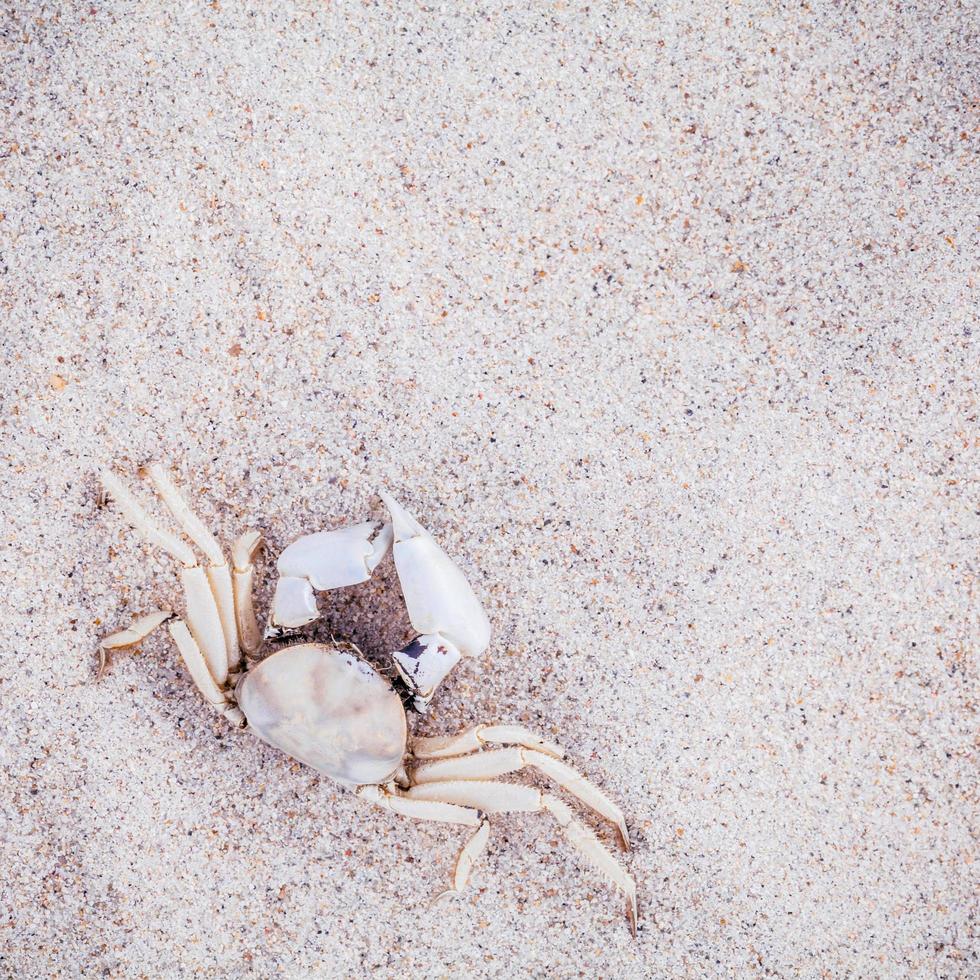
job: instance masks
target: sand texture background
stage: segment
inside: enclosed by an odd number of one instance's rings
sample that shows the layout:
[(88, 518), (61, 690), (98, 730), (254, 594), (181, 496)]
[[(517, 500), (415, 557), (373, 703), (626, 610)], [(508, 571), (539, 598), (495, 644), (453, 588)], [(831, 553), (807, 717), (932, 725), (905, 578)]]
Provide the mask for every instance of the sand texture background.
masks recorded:
[[(87, 4), (6, 3), (0, 16), (0, 327), (3, 336), (2, 651), (0, 658), (0, 975), (12, 977), (977, 977), (977, 369), (977, 4), (704, 4), (122, 3)], [(100, 506), (95, 472), (110, 461), (129, 478), (150, 459), (167, 460), (222, 540), (261, 527), (273, 555), (299, 534), (380, 515), (379, 486), (403, 498), (467, 570), (494, 623), (492, 650), (453, 673), (419, 732), (444, 733), (490, 718), (520, 722), (566, 744), (572, 761), (622, 804), (633, 832), (643, 920), (634, 943), (618, 895), (578, 861), (545, 816), (501, 817), (467, 894), (432, 905), (466, 832), (379, 813), (208, 712), (162, 632), (93, 683), (97, 639), (147, 609), (180, 603), (174, 564), (137, 541), (113, 506)], [(411, 635), (390, 559), (368, 584), (324, 598), (324, 626), (357, 641), (376, 663)], [(263, 602), (275, 575), (262, 560)]]

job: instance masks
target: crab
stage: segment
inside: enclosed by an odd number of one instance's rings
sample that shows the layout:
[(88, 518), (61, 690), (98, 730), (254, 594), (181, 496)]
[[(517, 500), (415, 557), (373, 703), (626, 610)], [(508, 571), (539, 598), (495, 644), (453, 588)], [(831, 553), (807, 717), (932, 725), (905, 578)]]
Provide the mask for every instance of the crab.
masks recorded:
[[(526, 784), (500, 781), (498, 777), (529, 770), (537, 771), (615, 827), (623, 850), (630, 850), (624, 813), (607, 795), (568, 764), (562, 748), (515, 724), (483, 723), (451, 736), (412, 736), (407, 711), (424, 714), (439, 684), (462, 657), (479, 657), (490, 645), (490, 623), (467, 578), (426, 529), (388, 493), (380, 492), (390, 518), (306, 535), (284, 549), (277, 561), (279, 576), (265, 632), (259, 626), (253, 603), (254, 560), (263, 543), (258, 531), (245, 531), (230, 548), (230, 562), (215, 537), (193, 511), (165, 468), (155, 463), (141, 468), (189, 541), (204, 555), (203, 564), (185, 539), (159, 526), (118, 476), (108, 469), (100, 475), (105, 491), (139, 535), (179, 562), (186, 619), (168, 610), (154, 610), (103, 640), (99, 648), (101, 676), (108, 652), (134, 647), (165, 623), (192, 679), (207, 703), (236, 728), (252, 734), (356, 793), (361, 799), (400, 816), (459, 825), (475, 829), (458, 854), (447, 892), (462, 892), (489, 840), (492, 815), (520, 812), (549, 812), (572, 847), (625, 896), (632, 934), (637, 935), (636, 883), (601, 841), (558, 796)], [(312, 623), (319, 617), (315, 592), (366, 582), (390, 548), (415, 639), (392, 655), (394, 681), (367, 662), (352, 643), (297, 642), (259, 658), (265, 642)]]

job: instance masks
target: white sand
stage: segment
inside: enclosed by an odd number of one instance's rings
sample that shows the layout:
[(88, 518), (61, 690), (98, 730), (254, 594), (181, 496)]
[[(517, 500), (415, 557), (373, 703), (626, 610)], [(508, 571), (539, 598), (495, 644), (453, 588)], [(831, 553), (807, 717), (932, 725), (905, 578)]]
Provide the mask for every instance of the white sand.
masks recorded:
[[(976, 5), (791, 5), (657, 5), (283, 5), (256, 15), (224, 0), (211, 4), (8, 4), (0, 16), (0, 320), (3, 332), (3, 642), (0, 666), (0, 975), (15, 977), (731, 977), (976, 977), (976, 646), (976, 135)], [(380, 814), (208, 713), (161, 635), (92, 684), (97, 638), (146, 609), (179, 601), (175, 574), (96, 504), (95, 470), (110, 459), (128, 474), (148, 458), (170, 459), (224, 539), (255, 523), (278, 550), (300, 533), (380, 513), (372, 494), (383, 483), (403, 497), (470, 571), (496, 629), (491, 653), (453, 674), (424, 729), (443, 733), (491, 717), (522, 722), (566, 743), (575, 762), (624, 805), (637, 843), (629, 863), (642, 891), (641, 937), (631, 941), (619, 897), (579, 864), (544, 817), (501, 818), (469, 894), (431, 908), (464, 834)], [(330, 623), (378, 657), (409, 634), (390, 561), (373, 582), (326, 602)]]

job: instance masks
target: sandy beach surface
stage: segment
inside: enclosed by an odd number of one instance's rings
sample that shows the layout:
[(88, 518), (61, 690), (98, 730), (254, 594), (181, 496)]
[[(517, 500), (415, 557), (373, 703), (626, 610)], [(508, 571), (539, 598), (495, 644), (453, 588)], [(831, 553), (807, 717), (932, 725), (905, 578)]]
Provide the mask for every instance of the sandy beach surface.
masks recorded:
[[(0, 16), (0, 297), (2, 432), (0, 682), (0, 977), (963, 978), (978, 976), (977, 905), (977, 187), (977, 4), (291, 3), (93, 3), (5, 3)], [(381, 486), (408, 504), (466, 570), (494, 625), (491, 650), (452, 673), (417, 733), (448, 733), (487, 719), (518, 722), (566, 745), (570, 760), (624, 807), (635, 846), (622, 860), (640, 888), (640, 935), (631, 939), (621, 896), (579, 860), (546, 815), (501, 815), (467, 893), (438, 900), (467, 831), (386, 814), (224, 722), (197, 695), (164, 629), (94, 682), (98, 639), (152, 607), (182, 608), (175, 563), (141, 543), (99, 493), (96, 472), (110, 464), (151, 500), (136, 471), (149, 460), (165, 461), (223, 542), (257, 526), (269, 542), (260, 570), (263, 609), (275, 581), (274, 555), (300, 534), (382, 515)], [(378, 665), (412, 636), (390, 558), (367, 584), (324, 596), (318, 635), (350, 638)]]

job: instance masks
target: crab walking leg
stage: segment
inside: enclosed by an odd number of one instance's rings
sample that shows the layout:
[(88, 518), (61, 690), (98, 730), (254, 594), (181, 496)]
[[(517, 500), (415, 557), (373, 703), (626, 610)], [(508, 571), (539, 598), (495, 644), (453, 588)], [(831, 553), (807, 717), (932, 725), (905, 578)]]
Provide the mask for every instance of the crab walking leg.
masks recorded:
[(261, 646), (262, 636), (255, 615), (253, 599), (254, 571), (253, 559), (264, 543), (260, 533), (255, 531), (247, 531), (238, 538), (232, 548), (234, 608), (239, 642), (241, 649), (248, 655), (254, 654)]
[(484, 819), (477, 831), (463, 847), (457, 859), (453, 875), (452, 890), (459, 892), (465, 889), (470, 877), (473, 867), (485, 851), (489, 838), (490, 825), (488, 820)]
[(198, 546), (207, 558), (206, 576), (214, 598), (221, 624), (226, 652), (226, 666), (223, 677), (217, 678), (222, 684), (227, 676), (227, 669), (236, 667), (240, 658), (231, 571), (219, 544), (210, 530), (192, 510), (166, 470), (158, 462), (147, 466), (147, 473), (162, 499), (188, 537)]
[(210, 671), (217, 685), (224, 685), (228, 675), (228, 655), (223, 627), (217, 604), (206, 573), (200, 566), (181, 569), (181, 578), (185, 594), (185, 611), (190, 629), (203, 652)]
[(355, 790), (358, 796), (382, 808), (400, 815), (418, 819), (472, 826), (479, 826), (485, 817), (478, 809), (447, 802), (434, 800), (411, 799), (400, 793), (391, 792), (383, 786), (375, 785), (362, 785)]
[(489, 743), (508, 745), (516, 745), (535, 750), (560, 759), (566, 756), (565, 750), (556, 744), (547, 742), (528, 730), (516, 725), (502, 724), (481, 724), (455, 735), (447, 736), (417, 737), (411, 740), (411, 752), (416, 760), (436, 759), (466, 754), (482, 748)]
[(114, 499), (124, 515), (134, 528), (150, 543), (155, 545), (186, 566), (193, 566), (197, 564), (197, 560), (192, 550), (180, 539), (169, 532), (159, 529), (151, 520), (137, 500), (117, 476), (108, 469), (104, 469), (100, 475), (101, 482), (109, 496)]
[(100, 662), (99, 677), (105, 664), (105, 651), (134, 646), (142, 641), (157, 627), (166, 622), (180, 654), (196, 686), (209, 703), (232, 721), (241, 724), (245, 717), (238, 708), (228, 702), (226, 695), (217, 686), (196, 642), (185, 624), (170, 611), (156, 610), (134, 621), (131, 626), (104, 639), (99, 646)]
[(231, 568), (226, 564), (221, 566), (208, 565), (205, 571), (218, 613), (225, 644), (227, 669), (231, 670), (236, 668), (241, 658), (238, 638)]
[(638, 916), (636, 887), (634, 879), (618, 865), (615, 859), (590, 830), (575, 819), (568, 805), (558, 799), (547, 794), (542, 794), (542, 803), (557, 821), (565, 836), (577, 851), (601, 874), (620, 888), (627, 897), (627, 913), (633, 938), (637, 935)]
[(487, 780), (448, 780), (414, 785), (403, 792), (404, 798), (420, 801), (440, 801), (477, 809), (488, 813), (539, 812), (542, 808), (542, 793), (534, 787), (517, 783), (506, 783)]
[(477, 657), (488, 648), (490, 637), (490, 623), (465, 575), (413, 516), (386, 492), (381, 490), (380, 495), (391, 516), (394, 535), (394, 559), (410, 621), (419, 635), (409, 646), (393, 654), (398, 670), (413, 694), (415, 708), (424, 713), (436, 688), (461, 657)]
[(134, 621), (130, 626), (103, 639), (100, 644), (98, 649), (100, 661), (96, 677), (96, 681), (100, 679), (106, 667), (108, 651), (127, 648), (138, 644), (160, 625), (173, 617), (173, 612), (166, 610), (155, 610)]
[(458, 856), (453, 875), (453, 890), (461, 891), (468, 881), (473, 865), (485, 849), (489, 835), (489, 822), (480, 810), (447, 802), (410, 799), (398, 790), (392, 791), (381, 785), (362, 785), (355, 790), (358, 796), (386, 810), (410, 818), (478, 827), (476, 832), (464, 846)]
[(525, 748), (506, 748), (429, 762), (414, 771), (412, 779), (414, 785), (451, 780), (488, 779), (516, 772), (530, 766), (547, 776), (594, 811), (616, 825), (625, 851), (629, 849), (629, 839), (625, 819), (621, 809), (598, 788), (567, 764), (548, 755)]
[(235, 724), (241, 725), (245, 722), (244, 716), (240, 709), (229, 703), (225, 694), (216, 684), (201, 651), (187, 626), (180, 620), (175, 618), (169, 624), (169, 629), (181, 656), (195, 684), (209, 704)]
[(299, 628), (319, 618), (314, 592), (356, 585), (368, 580), (377, 565), (389, 550), (393, 537), (391, 523), (368, 521), (357, 525), (306, 535), (296, 540), (281, 553), (277, 561), (277, 569), (280, 576), (275, 592), (267, 635), (275, 635), (283, 629)]
[(477, 808), (487, 813), (536, 812), (547, 811), (556, 819), (566, 838), (580, 854), (610, 882), (622, 890), (627, 898), (631, 928), (635, 936), (637, 919), (636, 888), (633, 878), (621, 868), (613, 856), (590, 830), (576, 820), (567, 804), (556, 798), (528, 786), (487, 781), (445, 781), (414, 786), (405, 792), (405, 797), (416, 800), (437, 801)]
[(188, 622), (197, 644), (203, 652), (214, 680), (222, 685), (227, 677), (227, 652), (222, 624), (216, 603), (205, 573), (199, 566), (192, 550), (181, 540), (174, 535), (157, 527), (133, 495), (111, 471), (105, 469), (101, 475), (102, 482), (110, 497), (114, 499), (129, 522), (147, 541), (161, 548), (182, 564), (181, 579), (184, 588)]

